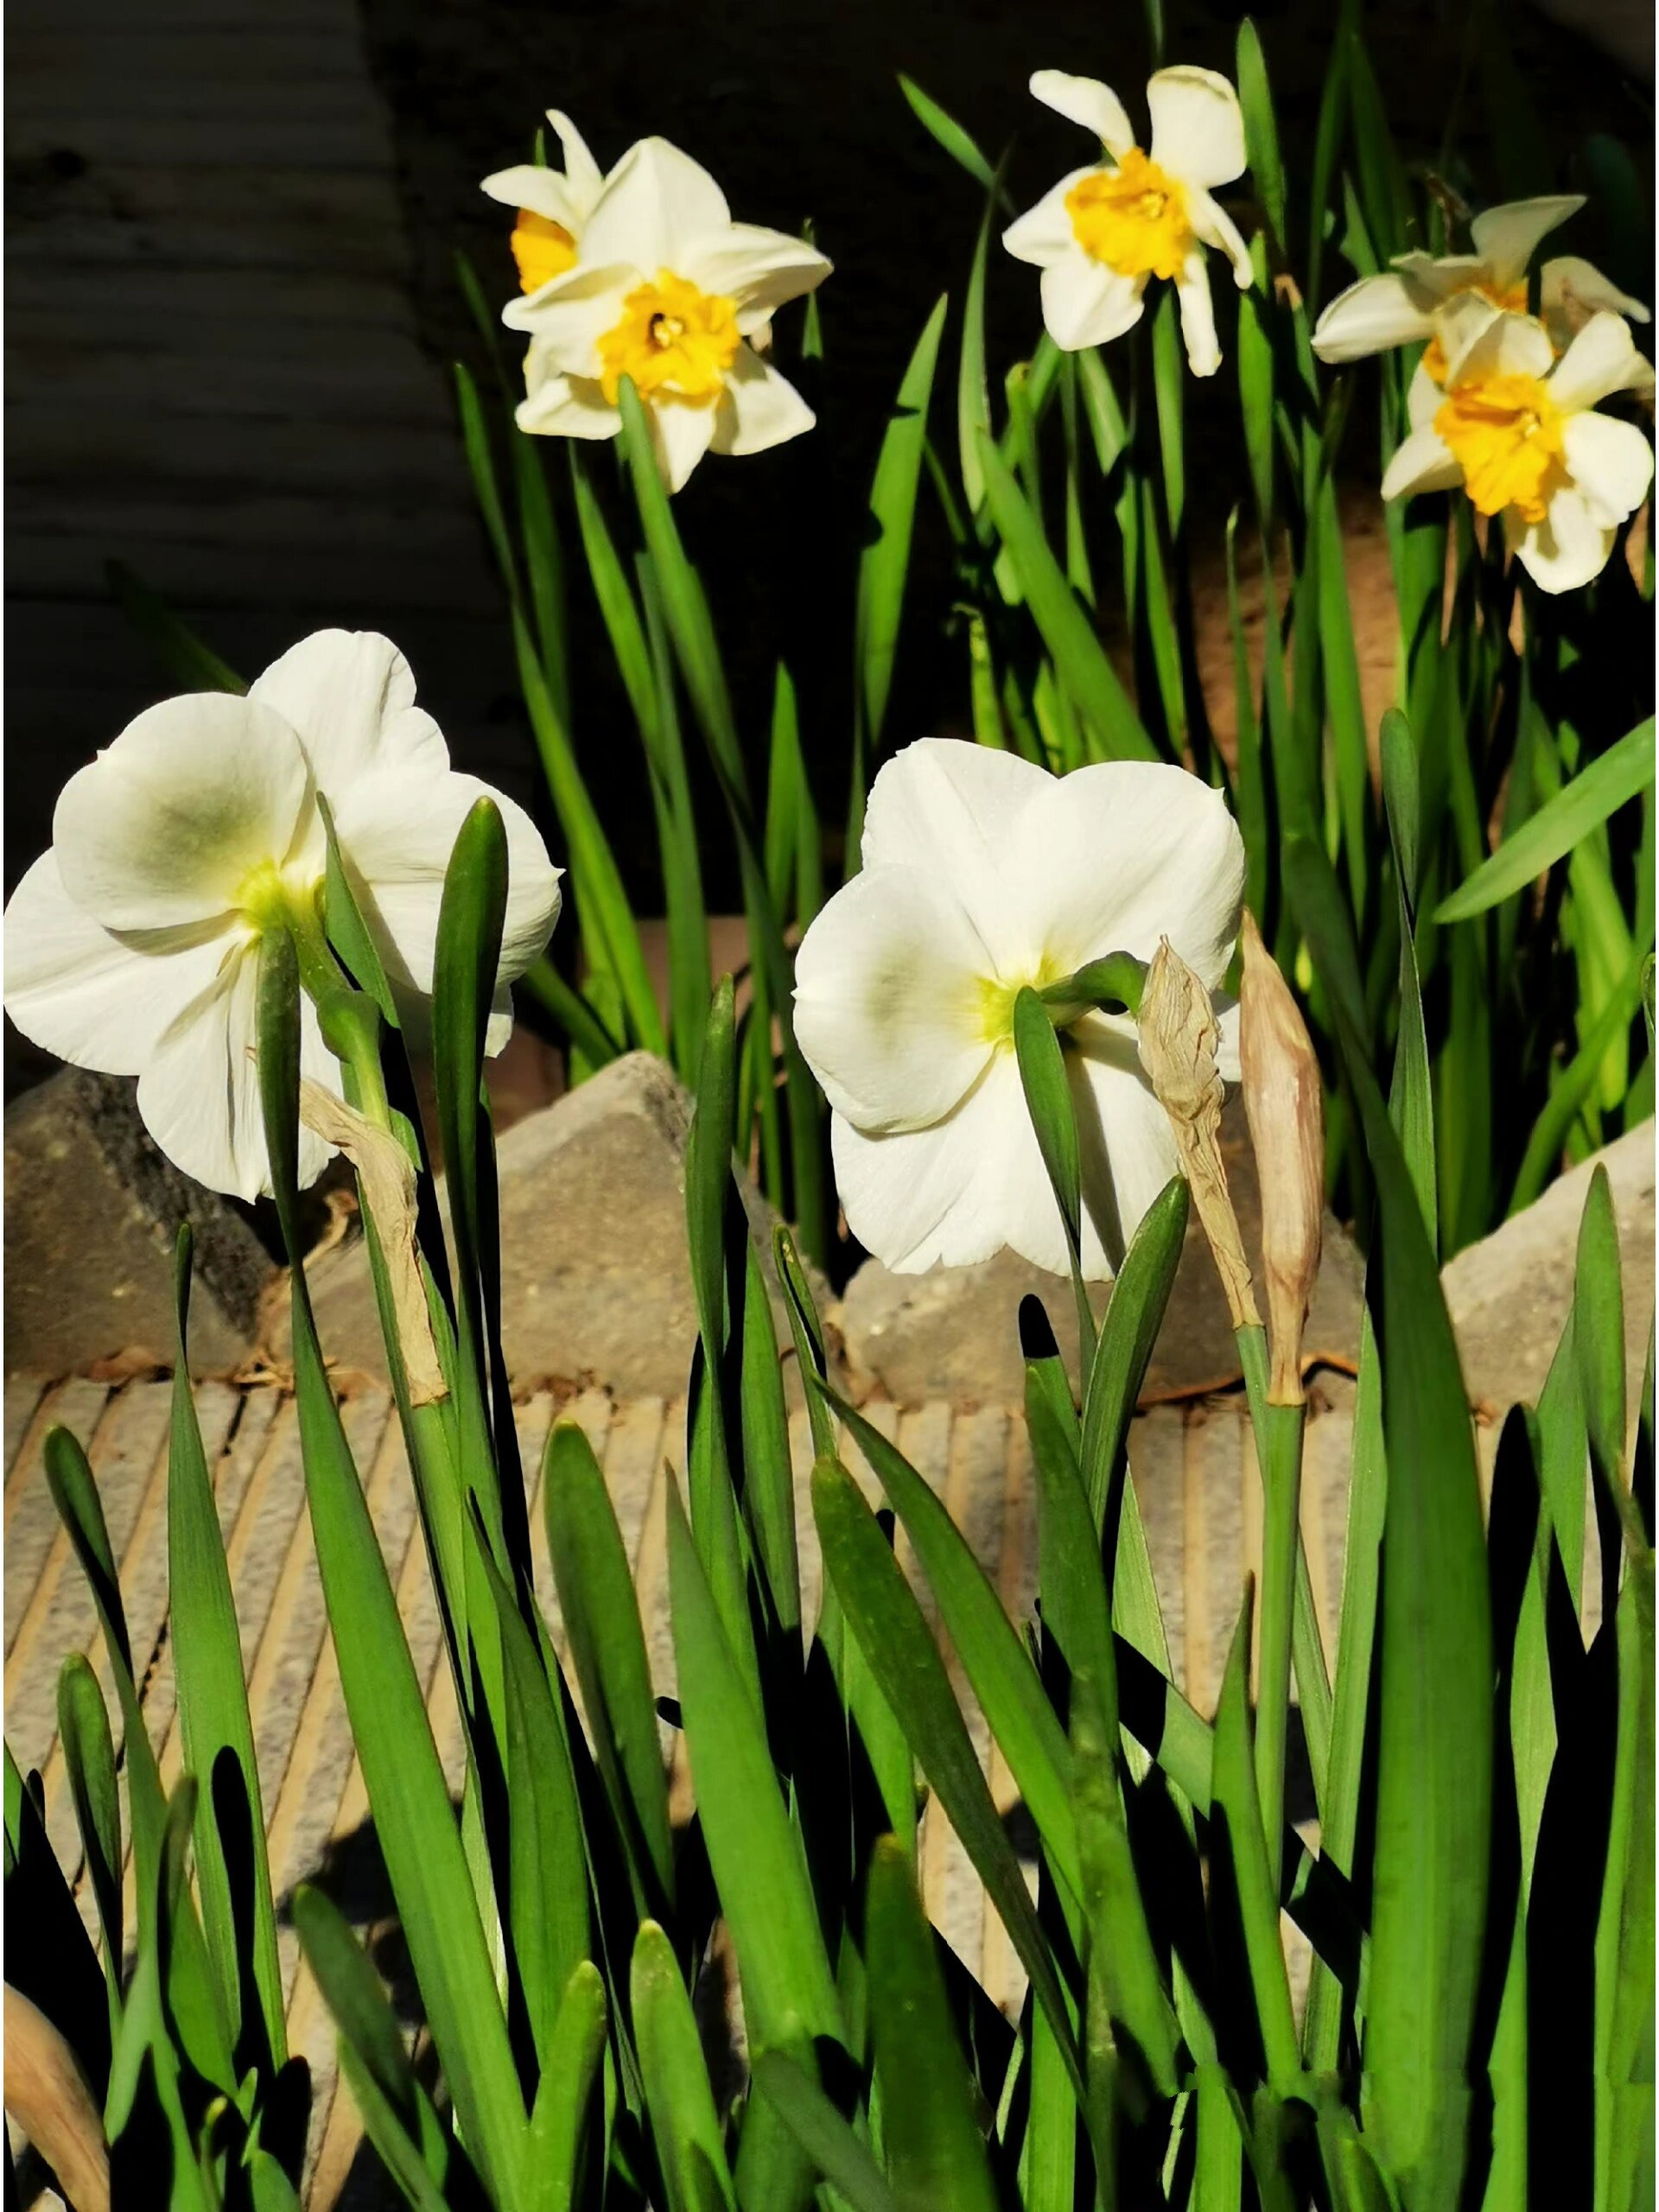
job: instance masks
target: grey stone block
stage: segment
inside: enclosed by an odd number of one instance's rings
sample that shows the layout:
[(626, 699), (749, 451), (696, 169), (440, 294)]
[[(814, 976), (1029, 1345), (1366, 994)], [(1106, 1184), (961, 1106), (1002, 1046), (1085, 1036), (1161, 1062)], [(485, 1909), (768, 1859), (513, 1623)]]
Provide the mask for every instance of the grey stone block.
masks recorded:
[(1500, 1415), (1516, 1402), (1535, 1403), (1556, 1349), (1572, 1300), (1579, 1227), (1596, 1166), (1606, 1167), (1618, 1230), (1622, 1268), (1627, 1376), (1632, 1408), (1640, 1388), (1655, 1299), (1655, 1122), (1649, 1119), (1558, 1179), (1538, 1200), (1484, 1240), (1453, 1256), (1442, 1278), (1471, 1403), (1488, 1415)]
[[(850, 1378), (859, 1396), (878, 1393), (909, 1407), (942, 1397), (957, 1403), (1020, 1403), (1025, 1380), (1017, 1325), (1019, 1302), (1028, 1293), (1040, 1298), (1068, 1364), (1075, 1370), (1078, 1332), (1070, 1283), (1006, 1251), (975, 1267), (937, 1268), (921, 1275), (894, 1275), (875, 1259), (865, 1262), (848, 1287), (839, 1314)], [(1230, 1321), (1214, 1262), (1194, 1211), (1192, 1217), (1164, 1326), (1143, 1387), (1143, 1404), (1225, 1389), (1242, 1379)], [(1357, 1359), (1363, 1265), (1351, 1239), (1327, 1212), (1322, 1259), (1305, 1337), (1303, 1361), (1321, 1360), (1351, 1370)], [(1223, 1115), (1222, 1143), (1230, 1189), (1249, 1254), (1259, 1249), (1260, 1193), (1242, 1104), (1235, 1093)], [(1106, 1310), (1111, 1286), (1101, 1283), (1090, 1294), (1097, 1319)]]
[[(684, 1150), (692, 1102), (669, 1067), (647, 1053), (631, 1053), (611, 1064), (573, 1092), (519, 1121), (497, 1140), (502, 1253), (502, 1339), (509, 1374), (518, 1394), (543, 1384), (593, 1381), (622, 1395), (676, 1396), (684, 1390), (697, 1326), (685, 1243)], [(357, 1234), (307, 1264), (323, 1351), (339, 1366), (384, 1375), (385, 1358), (365, 1247)], [(772, 1211), (746, 1185), (746, 1204), (769, 1276)], [(288, 1357), (286, 1299), (273, 1300), (269, 1348), (279, 1361)], [(790, 1340), (780, 1306), (776, 1314), (781, 1344)]]
[(5, 1116), (4, 1350), (6, 1367), (64, 1376), (127, 1354), (148, 1354), (163, 1366), (174, 1363), (173, 1263), (177, 1227), (188, 1220), (195, 1236), (190, 1349), (192, 1371), (207, 1375), (233, 1369), (251, 1352), (257, 1338), (261, 1293), (274, 1274), (272, 1260), (253, 1230), (230, 1203), (185, 1177), (165, 1159), (143, 1128), (132, 1080), (66, 1068), (8, 1109)]

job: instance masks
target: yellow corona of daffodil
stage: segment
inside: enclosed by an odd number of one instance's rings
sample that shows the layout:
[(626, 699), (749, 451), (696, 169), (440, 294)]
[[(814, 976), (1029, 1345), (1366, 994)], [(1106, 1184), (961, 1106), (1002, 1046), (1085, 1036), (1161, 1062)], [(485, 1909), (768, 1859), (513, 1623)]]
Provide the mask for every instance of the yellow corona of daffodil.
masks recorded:
[[(1501, 205), (1478, 214), (1471, 222), (1470, 252), (1436, 257), (1417, 251), (1395, 257), (1389, 271), (1360, 280), (1333, 299), (1319, 320), (1312, 343), (1319, 358), (1337, 365), (1407, 344), (1425, 343), (1422, 372), (1437, 386), (1445, 381), (1451, 346), (1442, 327), (1447, 313), (1480, 305), (1519, 315), (1529, 309), (1528, 270), (1541, 240), (1582, 209), (1584, 197), (1570, 194)], [(1539, 312), (1554, 352), (1560, 354), (1593, 314), (1608, 310), (1645, 323), (1647, 308), (1622, 292), (1586, 259), (1560, 256), (1544, 263), (1539, 272)]]
[(1382, 485), (1384, 499), (1460, 487), (1483, 517), (1501, 520), (1508, 543), (1539, 588), (1553, 594), (1577, 588), (1599, 575), (1611, 550), (1618, 527), (1639, 506), (1653, 480), (1654, 457), (1646, 435), (1634, 426), (1595, 411), (1599, 402), (1622, 391), (1652, 391), (1653, 370), (1636, 349), (1625, 321), (1609, 311), (1592, 316), (1557, 361), (1546, 330), (1531, 317), (1492, 308), (1460, 316), (1443, 389), (1420, 377), (1411, 388), (1411, 431), (1393, 458)]
[(1159, 71), (1147, 86), (1152, 128), (1150, 149), (1141, 149), (1118, 95), (1096, 80), (1044, 70), (1033, 76), (1029, 89), (1039, 100), (1097, 136), (1109, 160), (1071, 172), (1002, 235), (1009, 253), (1040, 269), (1044, 322), (1057, 345), (1073, 351), (1106, 342), (1129, 329), (1142, 314), (1147, 285), (1155, 278), (1176, 284), (1189, 365), (1196, 376), (1213, 375), (1221, 362), (1204, 249), (1212, 246), (1226, 254), (1241, 289), (1253, 281), (1248, 247), (1211, 191), (1239, 177), (1246, 167), (1243, 120), (1235, 91), (1226, 79), (1207, 69), (1177, 67)]
[(619, 432), (621, 380), (630, 378), (646, 410), (659, 466), (671, 490), (679, 489), (705, 452), (740, 454), (759, 452), (810, 429), (815, 418), (794, 388), (763, 359), (757, 346), (779, 306), (814, 289), (831, 270), (828, 259), (798, 238), (733, 221), (726, 199), (709, 173), (668, 142), (654, 137), (636, 143), (607, 179), (582, 225), (578, 257), (565, 271), (504, 309), (504, 321), (531, 337), (525, 398), (516, 416), (523, 430), (548, 435), (607, 440)]

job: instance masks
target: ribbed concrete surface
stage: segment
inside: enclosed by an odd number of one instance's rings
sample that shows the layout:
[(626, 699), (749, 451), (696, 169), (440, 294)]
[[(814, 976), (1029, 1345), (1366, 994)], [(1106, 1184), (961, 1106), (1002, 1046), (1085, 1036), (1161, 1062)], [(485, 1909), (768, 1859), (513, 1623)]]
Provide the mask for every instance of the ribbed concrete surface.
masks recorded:
[[(367, 1804), (344, 1712), (303, 1502), (296, 1408), (283, 1391), (210, 1385), (197, 1397), (238, 1599), (278, 1908), (300, 1879), (320, 1873), (372, 1934), (385, 1907), (373, 1851), (363, 1849)], [(92, 1608), (52, 1507), (39, 1459), (46, 1430), (60, 1421), (86, 1443), (98, 1475), (121, 1574), (149, 1726), (170, 1783), (181, 1761), (166, 1624), (166, 1459), (169, 1385), (13, 1377), (4, 1389), (6, 1728), (19, 1764), (44, 1775), (49, 1831), (65, 1868), (78, 1870), (80, 1856), (55, 1727), (55, 1675), (66, 1652), (90, 1649), (104, 1680)], [(1155, 1408), (1135, 1421), (1130, 1453), (1177, 1670), (1200, 1709), (1212, 1707), (1244, 1573), (1259, 1564), (1261, 1509), (1248, 1429), (1232, 1401)], [(962, 1410), (940, 1403), (901, 1414), (880, 1403), (866, 1409), (943, 1495), (1016, 1619), (1029, 1612), (1036, 1577), (1036, 1518), (1024, 1421), (1007, 1408)], [(652, 1398), (623, 1402), (591, 1390), (565, 1408), (586, 1427), (601, 1459), (635, 1567), (658, 1691), (674, 1693), (674, 1665), (666, 1610), (664, 1510), (669, 1472), (683, 1465), (683, 1406)], [(347, 1396), (344, 1415), (429, 1700), (435, 1735), (453, 1784), (461, 1775), (462, 1738), (397, 1423), (385, 1393), (365, 1388)], [(309, 2058), (316, 2082), (311, 2203), (319, 2209), (360, 2202), (372, 2171), (348, 2098), (335, 2098), (333, 2036), (289, 1928), (280, 1936), (294, 2046)], [(1023, 1980), (1003, 1933), (949, 1827), (929, 1814), (924, 1833), (924, 1878), (935, 1920), (1000, 2002), (1017, 2006)], [(1309, 1437), (1304, 1516), (1313, 1583), (1329, 1647), (1338, 1604), (1352, 1386), (1335, 1376), (1325, 1382)], [(816, 1613), (821, 1567), (804, 1488), (811, 1455), (804, 1414), (791, 1429), (808, 1620)], [(555, 1404), (544, 1395), (520, 1408), (518, 1427), (526, 1466), (537, 1470)], [(971, 1728), (1000, 1803), (1012, 1802), (1011, 1785), (969, 1700)], [(537, 1586), (556, 1634), (559, 1627), (535, 1503)]]

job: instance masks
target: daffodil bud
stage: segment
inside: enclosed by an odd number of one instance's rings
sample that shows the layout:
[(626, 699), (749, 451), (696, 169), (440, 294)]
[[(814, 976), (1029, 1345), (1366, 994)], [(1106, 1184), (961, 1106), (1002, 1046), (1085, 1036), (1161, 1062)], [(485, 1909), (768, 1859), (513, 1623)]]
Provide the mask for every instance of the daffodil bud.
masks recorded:
[(1221, 1032), (1210, 991), (1165, 938), (1148, 965), (1138, 1014), (1141, 1062), (1173, 1129), (1178, 1154), (1214, 1255), (1235, 1328), (1260, 1325), (1249, 1266), (1228, 1188), (1219, 1144), (1223, 1084), (1217, 1061)]
[(1240, 1038), (1243, 1095), (1258, 1168), (1262, 1210), (1262, 1258), (1269, 1319), (1271, 1402), (1293, 1405), (1301, 1401), (1300, 1353), (1306, 1309), (1319, 1263), (1323, 1212), (1324, 1140), (1321, 1077), (1316, 1055), (1294, 997), (1248, 912), (1243, 923)]

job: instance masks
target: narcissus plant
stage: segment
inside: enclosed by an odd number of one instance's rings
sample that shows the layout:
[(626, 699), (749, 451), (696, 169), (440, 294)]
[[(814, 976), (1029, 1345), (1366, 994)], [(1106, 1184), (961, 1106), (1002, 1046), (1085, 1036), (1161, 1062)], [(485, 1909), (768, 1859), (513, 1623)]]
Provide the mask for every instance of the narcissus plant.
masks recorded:
[[(1495, 206), (1473, 217), (1469, 252), (1436, 257), (1417, 251), (1395, 257), (1390, 270), (1358, 280), (1332, 300), (1319, 318), (1311, 341), (1317, 354), (1329, 363), (1342, 364), (1407, 344), (1425, 343), (1424, 368), (1433, 382), (1443, 383), (1448, 364), (1442, 325), (1446, 311), (1474, 300), (1516, 314), (1529, 312), (1528, 270), (1541, 240), (1586, 206), (1583, 196), (1568, 194)], [(1618, 289), (1586, 259), (1558, 256), (1544, 263), (1539, 272), (1539, 312), (1555, 353), (1564, 352), (1576, 332), (1595, 313), (1611, 310), (1643, 323), (1649, 319), (1645, 307)]]
[(1647, 436), (1637, 426), (1597, 412), (1598, 403), (1622, 391), (1652, 389), (1653, 369), (1636, 350), (1627, 322), (1612, 312), (1593, 315), (1557, 363), (1547, 331), (1531, 317), (1494, 310), (1463, 335), (1448, 365), (1444, 390), (1420, 377), (1411, 387), (1411, 431), (1393, 457), (1381, 486), (1384, 499), (1461, 487), (1481, 515), (1501, 520), (1506, 540), (1537, 586), (1551, 594), (1570, 591), (1591, 582), (1607, 563), (1619, 527), (1643, 500), (1652, 480), (1655, 459)]
[(1246, 167), (1244, 129), (1236, 94), (1226, 79), (1210, 70), (1186, 67), (1160, 70), (1147, 85), (1152, 125), (1150, 149), (1142, 151), (1119, 96), (1098, 80), (1044, 70), (1033, 76), (1029, 89), (1039, 100), (1097, 136), (1107, 158), (1070, 173), (1002, 235), (1008, 252), (1040, 268), (1044, 322), (1056, 344), (1071, 352), (1105, 343), (1131, 328), (1143, 313), (1146, 289), (1154, 277), (1176, 284), (1189, 365), (1197, 377), (1214, 375), (1220, 359), (1205, 248), (1225, 254), (1241, 290), (1253, 281), (1246, 242), (1211, 193), (1242, 175)]
[(516, 412), (521, 429), (547, 435), (608, 440), (621, 429), (620, 385), (628, 378), (645, 405), (659, 465), (671, 490), (680, 489), (707, 451), (741, 455), (764, 450), (810, 429), (815, 418), (798, 393), (752, 345), (780, 305), (814, 289), (831, 270), (826, 257), (798, 238), (733, 221), (727, 200), (709, 173), (663, 138), (636, 143), (607, 180), (582, 228), (579, 258), (534, 292), (507, 303), (503, 320), (531, 337), (527, 396)]
[[(306, 974), (329, 971), (319, 905), (328, 861), (322, 798), (332, 814), (342, 863), (392, 989), (414, 1011), (430, 991), (443, 880), (461, 823), (480, 796), (493, 798), (505, 824), (511, 876), (489, 1051), (499, 1052), (512, 1031), (509, 985), (543, 949), (560, 911), (560, 875), (524, 810), (474, 777), (454, 772), (437, 723), (418, 706), (410, 664), (385, 637), (334, 630), (296, 644), (241, 695), (194, 692), (146, 709), (63, 789), (54, 816), (53, 845), (24, 875), (4, 912), (4, 1006), (22, 1033), (73, 1065), (138, 1077), (137, 1108), (156, 1144), (180, 1168), (209, 1187), (250, 1200), (271, 1188), (255, 1064), (260, 939), (273, 929), (292, 933)], [(309, 995), (302, 1003), (302, 1071), (334, 1091), (340, 1077)], [(302, 1129), (300, 1181), (315, 1180), (333, 1147)]]
[[(925, 740), (899, 752), (876, 777), (864, 823), (861, 870), (830, 899), (807, 931), (797, 960), (796, 1035), (830, 1103), (836, 1182), (852, 1231), (897, 1273), (985, 1260), (1007, 1245), (1037, 1264), (1064, 1274), (1069, 1257), (1017, 1066), (1013, 1019), (1022, 988), (1039, 991), (1061, 1037), (1083, 1157), (1082, 1267), (1092, 1280), (1111, 1276), (1146, 1210), (1178, 1168), (1172, 1127), (1141, 1062), (1134, 1014), (1088, 971), (1116, 953), (1131, 973), (1167, 939), (1212, 993), (1226, 972), (1239, 925), (1245, 859), (1242, 838), (1221, 795), (1181, 768), (1147, 762), (1095, 763), (1060, 779), (1014, 754), (957, 741)], [(1221, 1009), (1223, 1074), (1237, 1075), (1236, 1008)]]
[(576, 265), (582, 236), (607, 181), (581, 134), (565, 113), (550, 109), (546, 117), (563, 149), (566, 168), (561, 172), (542, 163), (518, 164), (483, 178), (480, 188), (495, 200), (518, 211), (510, 243), (524, 294), (532, 296)]

